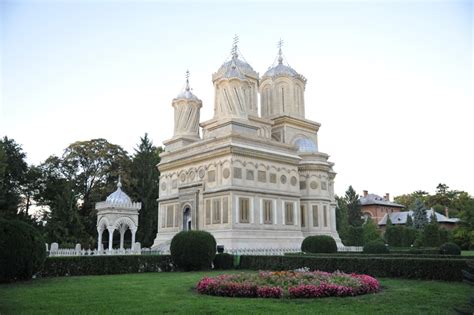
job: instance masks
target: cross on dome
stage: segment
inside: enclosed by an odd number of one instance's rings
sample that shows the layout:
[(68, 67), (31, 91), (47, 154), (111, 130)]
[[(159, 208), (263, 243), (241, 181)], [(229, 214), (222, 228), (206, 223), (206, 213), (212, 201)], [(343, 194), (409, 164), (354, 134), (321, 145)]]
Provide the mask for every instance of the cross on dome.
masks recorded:
[(278, 43), (279, 52), (278, 55), (279, 53), (278, 62), (280, 64), (282, 64), (283, 60), (282, 53), (283, 39), (282, 41), (281, 37)]
[(233, 46), (231, 52), (233, 60), (238, 58), (238, 46), (239, 38), (237, 34), (235, 34), (233, 40)]

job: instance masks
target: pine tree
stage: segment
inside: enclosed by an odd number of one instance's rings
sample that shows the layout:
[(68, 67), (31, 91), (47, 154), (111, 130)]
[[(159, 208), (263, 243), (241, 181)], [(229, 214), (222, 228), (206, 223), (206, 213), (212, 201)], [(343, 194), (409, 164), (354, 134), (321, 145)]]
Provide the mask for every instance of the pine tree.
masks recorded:
[(407, 214), (407, 218), (405, 226), (408, 227), (413, 227), (413, 220), (411, 215), (409, 214)]
[(393, 226), (393, 223), (392, 223), (390, 215), (387, 213), (386, 228)]
[(426, 210), (424, 204), (418, 199), (416, 199), (415, 203), (415, 207), (413, 217), (413, 224), (416, 229), (423, 229), (426, 224), (428, 224), (428, 219), (426, 214)]
[(347, 205), (348, 211), (348, 216), (349, 224), (352, 226), (356, 227), (360, 227), (364, 223), (364, 219), (362, 218), (361, 205), (359, 200), (359, 196), (355, 191), (352, 186), (349, 186), (348, 190), (346, 192), (345, 197), (345, 201)]
[(348, 233), (349, 224), (348, 221), (348, 212), (347, 205), (344, 198), (336, 196), (336, 200), (337, 204), (336, 209), (336, 228), (338, 233), (340, 237), (343, 241), (347, 239)]
[(141, 138), (132, 160), (132, 170), (131, 174), (133, 185), (133, 197), (138, 201), (142, 203), (142, 207), (139, 218), (139, 228), (137, 232), (137, 241), (141, 242), (142, 246), (149, 247), (152, 245), (157, 232), (157, 213), (158, 205), (157, 200), (158, 196), (159, 178), (160, 174), (156, 166), (160, 160), (159, 155), (162, 150), (154, 146), (146, 133), (143, 138)]

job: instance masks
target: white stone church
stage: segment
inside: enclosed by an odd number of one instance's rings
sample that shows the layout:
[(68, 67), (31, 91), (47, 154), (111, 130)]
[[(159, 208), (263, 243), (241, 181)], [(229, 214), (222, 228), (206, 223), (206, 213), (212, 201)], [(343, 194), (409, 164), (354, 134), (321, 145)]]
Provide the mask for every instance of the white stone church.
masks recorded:
[[(328, 161), (329, 156), (318, 150), (318, 132), (320, 124), (305, 118), (305, 104), (304, 93), (307, 79), (285, 63), (280, 47), (277, 61), (261, 77), (240, 55), (235, 42), (230, 59), (211, 76), (215, 91), (214, 116), (211, 120), (200, 122), (201, 100), (191, 92), (188, 78), (184, 91), (171, 101), (174, 109), (174, 137), (164, 142), (165, 152), (161, 155), (158, 221), (158, 231), (153, 248), (166, 248), (175, 234), (183, 230), (206, 230), (214, 235), (218, 245), (224, 245), (226, 250), (299, 248), (303, 239), (311, 235), (330, 235), (341, 245), (340, 239), (336, 230), (333, 163)], [(257, 102), (260, 96), (260, 110)]]

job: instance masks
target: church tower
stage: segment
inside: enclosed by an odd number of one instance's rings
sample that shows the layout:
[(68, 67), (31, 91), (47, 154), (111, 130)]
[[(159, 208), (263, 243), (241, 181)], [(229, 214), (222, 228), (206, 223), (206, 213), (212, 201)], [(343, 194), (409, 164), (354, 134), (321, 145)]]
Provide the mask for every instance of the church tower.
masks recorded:
[(203, 102), (192, 93), (189, 83), (189, 70), (186, 73), (186, 84), (184, 90), (171, 102), (174, 109), (174, 129), (173, 138), (165, 142), (167, 150), (171, 150), (200, 140), (199, 130), (200, 110)]
[(258, 90), (258, 82), (259, 76), (247, 62), (239, 58), (237, 43), (238, 43), (237, 35), (234, 40), (231, 57), (231, 60), (224, 63), (212, 77), (215, 90), (215, 99), (214, 118), (246, 118), (250, 115), (258, 116), (257, 94)]
[(304, 93), (306, 82), (306, 78), (298, 73), (286, 63), (283, 57), (282, 50), (282, 41), (280, 40), (279, 45), (279, 49), (277, 61), (266, 71), (262, 78), (260, 86), (261, 102), (261, 110), (262, 118), (272, 118), (285, 115), (300, 118), (305, 118), (304, 97)]

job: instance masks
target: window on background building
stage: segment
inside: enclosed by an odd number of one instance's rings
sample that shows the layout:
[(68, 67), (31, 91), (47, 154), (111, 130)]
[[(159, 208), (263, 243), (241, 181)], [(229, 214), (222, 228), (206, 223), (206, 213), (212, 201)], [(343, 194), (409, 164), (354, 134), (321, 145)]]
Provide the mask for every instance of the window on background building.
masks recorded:
[(205, 215), (205, 221), (207, 225), (211, 224), (211, 200), (206, 200)]
[(306, 225), (306, 215), (305, 206), (303, 205), (302, 204), (300, 208), (301, 216), (301, 227), (305, 227)]
[(293, 225), (294, 223), (294, 206), (293, 202), (285, 202), (285, 224), (288, 225)]
[(249, 198), (239, 198), (239, 222), (242, 223), (249, 223), (249, 208), (250, 202)]
[(272, 224), (273, 222), (273, 217), (272, 210), (273, 202), (270, 200), (264, 200), (263, 203), (263, 209), (264, 213), (263, 214), (264, 220), (264, 224)]
[(327, 227), (328, 225), (328, 214), (327, 207), (325, 204), (323, 207), (323, 216), (324, 226)]
[(274, 173), (270, 173), (270, 183), (276, 183), (277, 181), (277, 175)]
[(222, 219), (222, 223), (228, 223), (228, 218), (229, 212), (228, 214), (229, 209), (228, 204), (228, 198), (226, 197), (224, 197), (222, 201), (222, 208), (223, 212)]
[(215, 180), (215, 174), (216, 174), (215, 170), (210, 170), (212, 171), (208, 171), (208, 182), (214, 182)]
[(173, 227), (174, 209), (174, 205), (168, 205), (167, 208), (167, 220), (166, 218), (167, 227)]
[(319, 225), (319, 210), (318, 205), (313, 205), (312, 207), (313, 221), (313, 225), (314, 227), (318, 227)]
[(241, 179), (242, 177), (242, 169), (237, 167), (234, 167), (233, 170), (233, 177), (237, 179)]
[(212, 219), (213, 224), (220, 224), (221, 222), (221, 214), (220, 199), (214, 199), (213, 202), (213, 221)]
[(247, 170), (246, 175), (246, 179), (249, 180), (254, 180), (254, 174), (253, 170)]
[(266, 181), (266, 172), (264, 171), (258, 171), (258, 181), (261, 182), (265, 183)]

